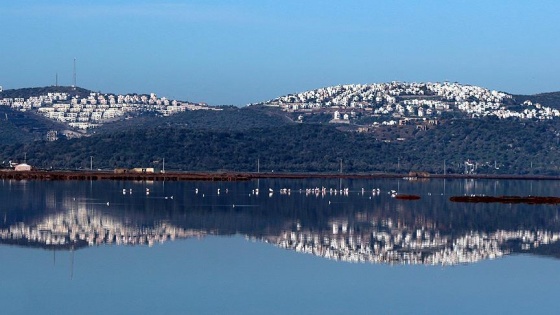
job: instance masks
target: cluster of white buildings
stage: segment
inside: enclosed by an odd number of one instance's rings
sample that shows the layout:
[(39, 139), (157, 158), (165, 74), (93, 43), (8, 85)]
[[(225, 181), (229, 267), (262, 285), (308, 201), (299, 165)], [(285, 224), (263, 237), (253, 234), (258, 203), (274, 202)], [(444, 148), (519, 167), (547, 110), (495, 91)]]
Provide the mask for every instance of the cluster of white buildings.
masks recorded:
[(559, 110), (546, 107), (526, 101), (521, 104), (524, 108), (520, 111), (510, 110), (508, 106), (514, 103), (513, 97), (506, 93), (486, 89), (481, 87), (456, 83), (417, 83), (389, 82), (391, 83), (342, 85), (328, 87), (280, 97), (263, 103), (264, 105), (279, 107), (285, 111), (296, 112), (305, 112), (332, 109), (360, 110), (366, 114), (373, 115), (397, 117), (434, 117), (443, 113), (457, 111), (472, 117), (496, 116), (500, 118), (518, 117), (524, 119), (550, 119), (560, 116)]
[(159, 98), (153, 93), (149, 95), (139, 95), (135, 94), (119, 95), (95, 93), (91, 92), (89, 96), (82, 98), (65, 93), (52, 93), (26, 98), (6, 98), (0, 99), (0, 106), (7, 106), (20, 111), (34, 111), (50, 119), (65, 123), (74, 128), (85, 129), (96, 127), (106, 122), (126, 117), (126, 115), (145, 111), (152, 112), (167, 116), (188, 110), (202, 110), (215, 109), (204, 104), (197, 104), (168, 99), (164, 97)]
[(295, 231), (287, 231), (279, 236), (264, 237), (264, 241), (271, 243), (279, 247), (339, 261), (371, 263), (400, 264), (451, 265), (473, 263), (481, 260), (498, 258), (513, 252), (509, 244), (521, 243), (519, 250), (528, 250), (544, 244), (550, 244), (560, 241), (560, 233), (541, 230), (527, 230), (511, 231), (499, 230), (493, 233), (477, 232), (471, 232), (456, 238), (441, 235), (437, 228), (411, 228), (394, 223), (389, 219), (371, 223), (369, 229), (360, 224), (359, 232), (345, 221), (331, 222), (332, 229), (323, 231), (299, 229)]

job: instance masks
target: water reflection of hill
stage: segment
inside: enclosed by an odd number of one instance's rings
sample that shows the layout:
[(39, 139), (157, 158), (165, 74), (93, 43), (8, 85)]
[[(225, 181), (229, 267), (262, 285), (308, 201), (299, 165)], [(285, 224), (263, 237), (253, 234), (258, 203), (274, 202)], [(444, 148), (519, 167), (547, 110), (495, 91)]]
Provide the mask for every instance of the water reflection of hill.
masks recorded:
[(529, 250), (528, 249), (528, 253), (536, 255), (551, 257), (553, 258), (560, 259), (560, 242), (555, 242), (541, 246), (536, 247)]
[[(445, 196), (438, 195), (433, 184), (420, 183), (415, 186), (399, 187), (423, 196), (419, 202), (398, 201), (383, 193), (361, 192), (361, 182), (349, 184), (350, 189), (347, 195), (327, 189), (320, 191), (292, 188), (290, 195), (277, 189), (286, 182), (268, 183), (276, 192), (270, 197), (267, 192), (255, 197), (251, 183), (229, 184), (230, 193), (216, 194), (217, 183), (196, 184), (200, 192), (195, 195), (193, 183), (177, 183), (167, 186), (165, 197), (152, 187), (153, 196), (148, 198), (145, 194), (127, 195), (121, 193), (123, 183), (113, 183), (103, 189), (107, 192), (96, 199), (90, 197), (87, 186), (71, 189), (63, 183), (61, 187), (27, 187), (25, 192), (34, 198), (9, 203), (18, 210), (4, 210), (4, 221), (0, 229), (1, 243), (24, 246), (66, 249), (106, 244), (123, 245), (150, 245), (171, 240), (210, 235), (225, 235), (240, 234), (288, 249), (336, 260), (358, 262), (424, 264), (448, 264), (469, 263), (520, 252), (560, 257), (560, 222), (557, 206), (542, 206), (450, 203)], [(136, 192), (146, 188), (134, 186)], [(446, 187), (456, 192), (458, 187)], [(20, 187), (12, 192), (17, 195)]]

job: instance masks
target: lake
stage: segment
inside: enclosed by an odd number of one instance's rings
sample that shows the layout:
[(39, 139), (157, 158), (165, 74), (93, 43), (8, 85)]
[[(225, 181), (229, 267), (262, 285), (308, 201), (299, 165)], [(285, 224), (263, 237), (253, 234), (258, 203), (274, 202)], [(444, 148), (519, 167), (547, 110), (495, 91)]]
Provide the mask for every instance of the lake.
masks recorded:
[[(547, 205), (450, 202), (450, 196), (477, 195), (559, 196), (560, 182), (550, 181), (448, 179), (415, 180), (395, 179), (358, 180), (342, 179), (283, 180), (272, 179), (239, 182), (33, 181), (0, 181), (0, 244), (1, 270), (0, 298), (3, 314), (138, 314), (344, 314), (348, 313), (397, 314), (471, 314), (554, 313), (557, 309), (556, 297), (560, 289), (560, 213), (558, 205)], [(418, 194), (420, 200), (398, 200), (395, 195)]]

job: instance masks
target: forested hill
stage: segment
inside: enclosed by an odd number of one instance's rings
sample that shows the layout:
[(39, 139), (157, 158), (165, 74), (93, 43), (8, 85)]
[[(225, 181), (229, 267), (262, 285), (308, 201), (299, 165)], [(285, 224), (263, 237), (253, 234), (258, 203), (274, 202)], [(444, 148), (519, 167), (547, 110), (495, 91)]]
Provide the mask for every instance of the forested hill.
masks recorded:
[[(399, 84), (391, 85), (392, 89), (407, 94), (398, 98), (386, 93), (388, 99), (418, 106), (418, 112), (391, 105), (383, 98), (377, 108), (348, 107), (346, 112), (343, 108), (352, 95), (341, 92), (370, 93), (372, 87), (341, 86), (328, 91), (340, 93), (340, 104), (333, 108), (313, 107), (317, 104), (301, 102), (326, 93), (303, 94), (280, 102), (278, 106), (212, 107), (189, 103), (188, 109), (171, 113), (168, 109), (149, 110), (155, 104), (169, 100), (152, 98), (129, 104), (136, 112), (123, 111), (124, 116), (106, 118), (103, 125), (76, 133), (68, 133), (72, 126), (39, 115), (30, 103), (19, 111), (9, 106), (0, 106), (0, 161), (23, 161), (25, 155), (29, 163), (38, 168), (72, 169), (89, 168), (93, 156), (95, 168), (105, 169), (158, 166), (154, 162), (166, 159), (166, 168), (185, 171), (255, 171), (258, 159), (262, 170), (292, 172), (338, 172), (342, 163), (344, 172), (393, 172), (426, 171), (432, 173), (462, 173), (466, 171), (481, 174), (559, 174), (560, 157), (559, 152), (560, 126), (559, 111), (528, 104), (517, 104), (525, 100), (556, 108), (560, 93), (547, 93), (530, 96), (512, 96), (467, 85), (449, 84), (430, 85), (434, 90), (413, 102), (414, 93), (423, 94), (425, 85), (405, 85), (420, 90), (402, 91)], [(464, 108), (475, 111), (491, 104), (488, 100), (499, 96), (511, 115), (478, 115), (474, 112), (468, 115), (444, 109), (451, 101), (441, 95), (437, 105), (432, 98), (452, 88), (456, 98), (461, 97), (460, 90), (487, 96), (477, 106)], [(65, 87), (46, 87), (3, 91), (0, 97), (23, 98), (46, 93), (90, 93), (87, 89)], [(58, 141), (45, 142), (47, 131), (58, 131)], [(79, 101), (94, 108), (94, 101), (88, 98)], [(504, 110), (492, 102), (492, 109), (503, 114)], [(82, 137), (78, 139), (66, 139), (61, 133)], [(436, 106), (430, 115), (431, 105)]]
[(78, 87), (64, 86), (48, 86), (44, 87), (23, 88), (17, 89), (8, 89), (0, 92), (0, 99), (5, 98), (22, 98), (26, 99), (30, 97), (36, 97), (42, 95), (46, 95), (49, 93), (66, 93), (70, 95), (81, 97), (87, 97), (92, 91), (82, 88)]
[(548, 93), (543, 93), (531, 95), (513, 95), (516, 101), (520, 103), (528, 100), (534, 103), (539, 103), (544, 106), (553, 108), (560, 109), (560, 92), (550, 92)]
[(207, 110), (187, 111), (167, 117), (162, 117), (151, 115), (141, 115), (132, 119), (119, 121), (101, 126), (95, 130), (95, 134), (110, 133), (126, 129), (137, 129), (141, 130), (160, 126), (171, 127), (177, 127), (191, 129), (218, 130), (226, 131), (229, 130), (242, 130), (254, 128), (268, 128), (281, 126), (294, 123), (278, 110), (253, 107), (248, 107), (240, 108), (229, 106), (217, 107), (220, 110)]
[(560, 123), (554, 120), (541, 122), (489, 119), (469, 120), (447, 120), (436, 128), (425, 130), (414, 130), (408, 139), (401, 141), (384, 142), (377, 139), (374, 133), (342, 132), (329, 125), (291, 124), (278, 127), (256, 128), (226, 131), (162, 126), (139, 130), (133, 130), (99, 134), (86, 138), (54, 141), (49, 143), (38, 142), (0, 147), (1, 159), (22, 160), (25, 152), (29, 163), (37, 167), (50, 168), (88, 169), (92, 155), (95, 168), (111, 169), (122, 167), (154, 167), (154, 161), (166, 160), (166, 169), (189, 171), (216, 171), (220, 170), (255, 171), (259, 159), (261, 171), (307, 172), (339, 172), (341, 159), (344, 172), (395, 172), (426, 171), (432, 173), (443, 173), (444, 164), (446, 173), (464, 173), (466, 160), (470, 163), (478, 174), (559, 174), (560, 157), (559, 146)]
[(23, 112), (14, 110), (6, 106), (0, 106), (0, 144), (7, 144), (24, 143), (26, 142), (44, 140), (47, 131), (52, 130), (60, 131), (67, 127), (63, 124), (29, 112)]

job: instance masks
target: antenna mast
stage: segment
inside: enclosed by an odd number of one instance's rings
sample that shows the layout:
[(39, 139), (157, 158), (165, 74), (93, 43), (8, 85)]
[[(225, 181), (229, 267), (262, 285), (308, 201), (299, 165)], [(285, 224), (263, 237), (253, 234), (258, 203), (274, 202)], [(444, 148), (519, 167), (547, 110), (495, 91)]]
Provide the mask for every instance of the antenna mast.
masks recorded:
[(73, 84), (72, 86), (75, 90), (76, 86), (76, 58), (74, 58), (73, 63)]

